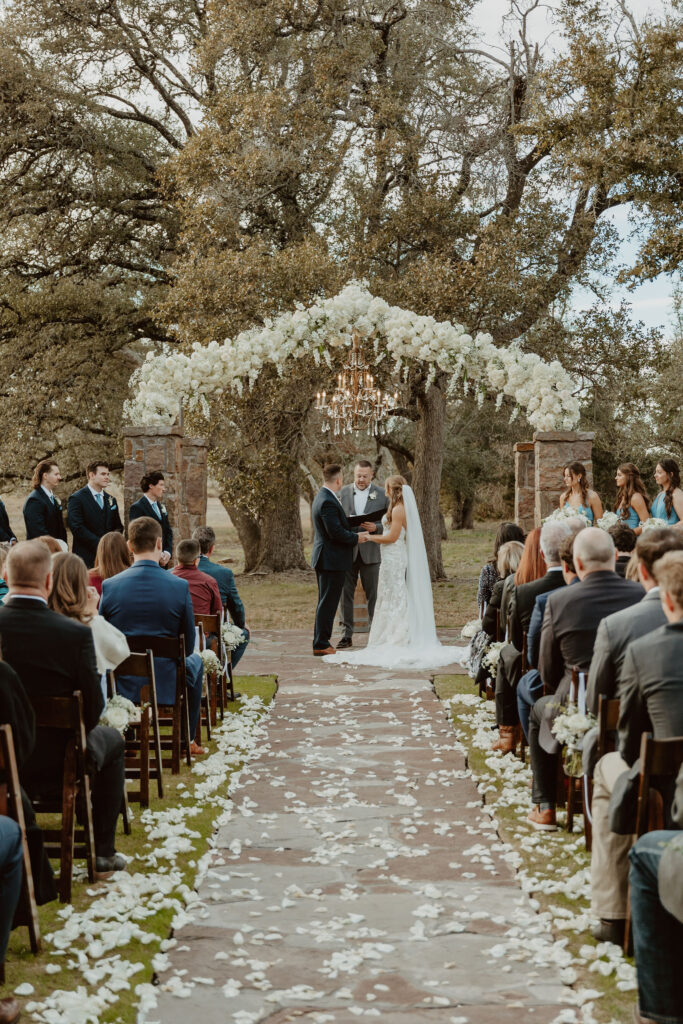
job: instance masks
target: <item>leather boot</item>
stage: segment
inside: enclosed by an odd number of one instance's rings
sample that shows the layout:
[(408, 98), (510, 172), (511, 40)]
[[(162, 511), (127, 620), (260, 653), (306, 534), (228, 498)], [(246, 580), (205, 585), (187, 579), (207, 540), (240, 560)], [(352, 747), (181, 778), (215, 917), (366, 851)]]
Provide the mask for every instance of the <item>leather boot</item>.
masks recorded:
[(521, 741), (521, 725), (515, 726), (499, 726), (499, 739), (492, 745), (491, 750), (499, 750), (504, 754), (514, 752)]

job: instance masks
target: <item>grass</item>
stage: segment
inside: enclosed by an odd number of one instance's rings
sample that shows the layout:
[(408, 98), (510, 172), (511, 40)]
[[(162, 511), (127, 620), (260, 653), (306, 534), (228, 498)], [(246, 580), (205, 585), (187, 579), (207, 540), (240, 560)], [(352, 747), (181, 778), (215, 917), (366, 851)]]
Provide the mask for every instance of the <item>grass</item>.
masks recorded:
[[(580, 827), (580, 832), (568, 833), (561, 827), (556, 833), (539, 833), (526, 823), (526, 815), (531, 806), (530, 792), (526, 787), (529, 770), (518, 761), (514, 763), (511, 755), (504, 759), (498, 755), (493, 755), (475, 743), (476, 730), (471, 720), (470, 708), (456, 703), (451, 705), (456, 735), (467, 751), (467, 761), (487, 805), (493, 806), (500, 836), (520, 856), (518, 871), (532, 879), (567, 880), (583, 869), (590, 869), (590, 853), (586, 852), (582, 829), (582, 816), (575, 817), (575, 830)], [(566, 939), (568, 948), (579, 963), (572, 964), (577, 973), (575, 987), (593, 989), (602, 993), (593, 1010), (596, 1020), (616, 1023), (630, 1020), (636, 992), (620, 992), (616, 987), (614, 974), (604, 978), (598, 971), (588, 971), (591, 960), (580, 954), (581, 946), (598, 946), (588, 929), (589, 909), (585, 898), (571, 899), (561, 892), (548, 895), (532, 886), (533, 897), (539, 902), (539, 910), (552, 914), (555, 937)], [(440, 699), (447, 700), (458, 694), (471, 694), (475, 692), (472, 680), (467, 675), (443, 675), (434, 678), (435, 690)], [(495, 769), (505, 762), (519, 765), (519, 784), (514, 786), (514, 798)], [(488, 713), (492, 727), (495, 722), (492, 703), (482, 699), (482, 709)], [(566, 925), (577, 915), (585, 915), (578, 932)], [(491, 741), (497, 735), (491, 730)]]
[[(29, 1000), (38, 1000), (49, 995), (56, 989), (74, 990), (85, 984), (83, 972), (65, 964), (73, 963), (79, 944), (70, 948), (68, 957), (50, 955), (51, 945), (45, 937), (64, 926), (64, 906), (55, 901), (38, 908), (43, 947), (37, 958), (30, 951), (26, 927), (12, 931), (6, 959), (6, 982), (7, 994), (23, 983), (29, 983), (35, 989)], [(104, 1024), (129, 1024), (136, 1019), (135, 1007), (138, 1001), (134, 991), (136, 985), (153, 981), (152, 959), (159, 951), (159, 941), (146, 944), (134, 939), (129, 944), (116, 949), (109, 956), (119, 954), (122, 959), (142, 964), (142, 969), (131, 978), (131, 989), (120, 991), (118, 1001), (98, 1018)], [(198, 860), (206, 851), (209, 840), (215, 829), (216, 807), (209, 801), (191, 820), (191, 831), (198, 834), (187, 852), (179, 854), (174, 866), (182, 874), (182, 883), (192, 888), (195, 882)], [(151, 850), (146, 831), (140, 826), (140, 805), (130, 805), (134, 815), (131, 835), (125, 837), (120, 824), (116, 843), (118, 851), (130, 858), (128, 868), (130, 872), (148, 873), (149, 869), (141, 858)], [(165, 798), (160, 801), (156, 795), (150, 800), (150, 811), (168, 810), (179, 805), (192, 783), (202, 781), (183, 762), (179, 776), (164, 775)], [(275, 677), (238, 676), (239, 689), (247, 697), (258, 696), (268, 705), (276, 693)], [(142, 928), (163, 940), (169, 936), (175, 911), (169, 907), (139, 922)], [(107, 881), (93, 885), (84, 880), (74, 880), (72, 903), (74, 911), (85, 910), (91, 902), (91, 893), (100, 891), (107, 886)], [(240, 701), (227, 704), (226, 721), (229, 714), (240, 714)], [(63, 969), (57, 974), (46, 974), (46, 965), (58, 963)], [(212, 737), (209, 754), (217, 749), (216, 738)], [(240, 769), (240, 764), (231, 767), (230, 776)], [(222, 795), (227, 795), (228, 777)]]

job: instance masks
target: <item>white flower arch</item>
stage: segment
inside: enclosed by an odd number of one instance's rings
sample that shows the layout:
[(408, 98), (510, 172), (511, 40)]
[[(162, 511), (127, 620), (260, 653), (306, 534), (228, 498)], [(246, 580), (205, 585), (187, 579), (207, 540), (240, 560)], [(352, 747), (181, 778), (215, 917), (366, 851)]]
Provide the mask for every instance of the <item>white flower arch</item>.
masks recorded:
[(490, 335), (479, 333), (473, 338), (462, 325), (440, 321), (394, 306), (372, 295), (363, 283), (352, 282), (334, 297), (283, 314), (222, 343), (195, 344), (190, 353), (151, 354), (131, 378), (132, 397), (126, 404), (126, 414), (132, 423), (170, 426), (178, 415), (179, 403), (190, 409), (201, 408), (208, 416), (210, 399), (232, 390), (242, 393), (245, 386), (252, 386), (264, 366), (271, 363), (282, 377), (290, 360), (308, 357), (331, 364), (330, 349), (350, 345), (354, 330), (367, 337), (373, 335), (376, 361), (391, 358), (398, 374), (415, 362), (424, 364), (433, 377), (440, 370), (449, 376), (451, 389), (463, 380), (478, 383), (482, 397), (485, 390), (497, 391), (499, 404), (508, 395), (524, 411), (530, 424), (538, 430), (573, 428), (579, 419), (579, 404), (573, 393), (573, 380), (558, 361), (546, 362), (535, 354), (522, 352), (516, 343), (502, 349), (495, 346)]

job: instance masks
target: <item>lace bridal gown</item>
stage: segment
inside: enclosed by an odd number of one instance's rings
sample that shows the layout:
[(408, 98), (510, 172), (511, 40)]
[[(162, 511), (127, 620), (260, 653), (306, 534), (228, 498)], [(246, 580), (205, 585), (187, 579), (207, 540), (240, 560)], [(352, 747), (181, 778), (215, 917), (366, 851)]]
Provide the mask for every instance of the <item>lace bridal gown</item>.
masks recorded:
[[(456, 649), (442, 646), (437, 637), (434, 618), (432, 589), (420, 519), (413, 491), (408, 485), (403, 486), (403, 496), (407, 525), (394, 543), (381, 545), (382, 550), (375, 610), (367, 646), (357, 651), (345, 651), (323, 657), (325, 662), (335, 664), (376, 666), (390, 669), (405, 668), (427, 669), (445, 666), (455, 661)], [(386, 515), (381, 522), (387, 530)]]

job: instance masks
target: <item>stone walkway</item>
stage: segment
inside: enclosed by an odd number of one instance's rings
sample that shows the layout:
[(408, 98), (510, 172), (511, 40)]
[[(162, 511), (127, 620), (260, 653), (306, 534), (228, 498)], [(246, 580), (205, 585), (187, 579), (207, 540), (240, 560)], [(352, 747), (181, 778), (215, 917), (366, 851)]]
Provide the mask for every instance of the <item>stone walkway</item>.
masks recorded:
[[(310, 656), (308, 631), (264, 634), (249, 649), (245, 671), (278, 674), (279, 690), (268, 724), (268, 745), (243, 774), (230, 821), (218, 831), (213, 859), (199, 889), (200, 904), (191, 910), (193, 920), (176, 933), (178, 943), (169, 953), (169, 969), (160, 975), (159, 1003), (147, 1019), (173, 1024), (195, 1019), (203, 1024), (286, 1024), (344, 1024), (368, 1017), (398, 1024), (513, 1024), (521, 1021), (546, 1024), (559, 1016), (566, 991), (555, 969), (536, 966), (521, 946), (519, 958), (501, 958), (494, 948), (513, 924), (534, 922), (534, 910), (516, 884), (493, 824), (454, 744), (453, 732), (427, 677), (325, 666)], [(187, 999), (172, 995), (180, 980)]]

